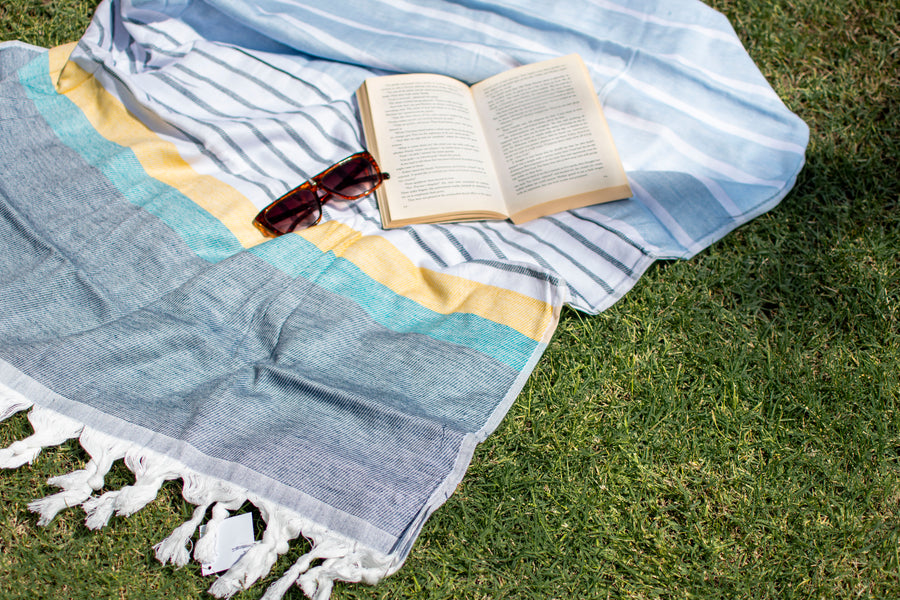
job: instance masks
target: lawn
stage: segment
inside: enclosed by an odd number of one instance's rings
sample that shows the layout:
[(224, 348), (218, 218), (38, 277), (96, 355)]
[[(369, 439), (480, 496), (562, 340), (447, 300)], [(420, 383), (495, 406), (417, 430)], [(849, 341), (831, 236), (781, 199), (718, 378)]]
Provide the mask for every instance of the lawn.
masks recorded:
[[(708, 3), (727, 14), (752, 57), (786, 104), (807, 122), (812, 133), (806, 163), (795, 188), (780, 205), (688, 261), (656, 264), (624, 299), (597, 317), (566, 310), (553, 341), (502, 425), (477, 451), (468, 474), (451, 499), (430, 520), (403, 569), (377, 586), (338, 585), (333, 598), (525, 599), (652, 598), (900, 598), (900, 176), (900, 13), (895, 2), (835, 0), (712, 0)], [(66, 511), (45, 529), (25, 507), (31, 499), (54, 492), (46, 478), (82, 466), (85, 454), (72, 443), (44, 452), (32, 466), (0, 473), (0, 598), (204, 598), (209, 582), (194, 564), (179, 570), (157, 564), (150, 547), (191, 514), (176, 483), (166, 484), (158, 500), (131, 518), (115, 518), (101, 534), (87, 531), (80, 508)], [(0, 39), (18, 39), (45, 46), (78, 39), (95, 3), (81, 0), (5, 0), (0, 10)], [(19, 415), (0, 426), (0, 444), (6, 445), (30, 432), (26, 417)], [(235, 598), (253, 599), (304, 550), (298, 545), (278, 566), (274, 576)], [(107, 479), (110, 489), (131, 481), (128, 470), (118, 465)], [(296, 588), (286, 598), (304, 597)]]

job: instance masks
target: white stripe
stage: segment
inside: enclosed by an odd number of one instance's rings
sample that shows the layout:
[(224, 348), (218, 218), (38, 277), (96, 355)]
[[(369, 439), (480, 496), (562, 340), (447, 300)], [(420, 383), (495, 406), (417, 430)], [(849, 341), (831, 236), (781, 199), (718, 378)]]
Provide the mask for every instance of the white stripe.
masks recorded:
[[(271, 78), (288, 78), (293, 79), (316, 88), (326, 96), (333, 99), (338, 100), (351, 96), (355, 91), (337, 79), (329, 73), (318, 68), (319, 65), (330, 66), (332, 62), (320, 60), (311, 61), (295, 56), (285, 56), (269, 52), (246, 50), (259, 61), (256, 65), (250, 64), (248, 70), (254, 70), (263, 66), (271, 67)], [(316, 98), (315, 103), (321, 102), (321, 98)], [(353, 114), (351, 120), (358, 118)], [(227, 61), (228, 57), (223, 56)]]
[[(306, 7), (306, 10), (347, 26), (381, 35), (388, 35), (400, 39), (417, 40), (427, 42), (434, 42), (434, 36), (429, 37), (405, 33), (399, 30), (389, 32), (347, 19), (332, 14), (312, 7)], [(482, 44), (468, 42), (454, 41), (453, 45), (457, 48), (465, 48), (477, 55), (488, 57), (503, 66), (504, 70), (515, 67), (520, 65), (509, 54), (498, 49)], [(426, 9), (417, 9), (417, 16)]]
[(655, 54), (656, 57), (676, 62), (684, 66), (705, 76), (709, 81), (713, 81), (720, 84), (726, 89), (730, 91), (740, 91), (751, 94), (762, 96), (776, 101), (781, 102), (780, 98), (770, 86), (758, 84), (725, 76), (703, 67), (692, 61), (680, 55), (672, 54)]
[[(167, 103), (185, 106), (191, 106), (195, 109), (190, 113), (181, 113), (191, 125), (184, 128), (195, 133), (197, 127), (205, 129), (221, 141), (227, 149), (221, 159), (227, 162), (228, 159), (241, 161), (244, 166), (237, 171), (251, 170), (261, 174), (274, 177), (278, 173), (296, 173), (295, 166), (286, 162), (273, 150), (277, 147), (263, 130), (271, 128), (260, 121), (212, 114), (198, 104), (194, 103), (171, 83), (162, 78), (155, 78), (158, 84), (168, 88)], [(189, 80), (175, 80), (178, 84), (188, 88), (187, 92), (207, 98), (226, 97), (217, 90), (200, 82)], [(240, 155), (234, 146), (239, 147), (246, 157)], [(210, 149), (206, 137), (203, 143)]]
[[(392, 71), (397, 71), (396, 65), (385, 62), (369, 53), (363, 51), (358, 47), (347, 43), (342, 39), (337, 38), (322, 30), (314, 27), (311, 23), (301, 20), (283, 12), (275, 13), (263, 10), (261, 7), (257, 7), (256, 12), (267, 17), (274, 23), (279, 22), (288, 23), (298, 31), (318, 41), (323, 45), (333, 49), (356, 62), (375, 68)], [(319, 12), (307, 6), (305, 8), (313, 12)]]
[(652, 244), (643, 237), (643, 233), (634, 228), (634, 226), (626, 221), (613, 218), (598, 210), (591, 210), (595, 207), (587, 207), (583, 209), (576, 209), (573, 213), (582, 215), (589, 219), (600, 223), (607, 228), (620, 233), (627, 238), (643, 251), (637, 250), (642, 256), (645, 252), (649, 255), (657, 255), (662, 253), (660, 249), (656, 244)]
[(633, 190), (635, 192), (634, 197), (644, 204), (650, 211), (665, 227), (681, 246), (685, 248), (692, 254), (698, 250), (695, 242), (691, 236), (687, 234), (674, 217), (645, 189), (632, 179), (630, 183)]
[(754, 142), (760, 145), (774, 149), (799, 154), (805, 154), (805, 147), (801, 145), (774, 138), (731, 123), (709, 113), (699, 110), (692, 105), (650, 84), (636, 79), (626, 72), (620, 79), (650, 97), (699, 121), (731, 134)]
[(554, 49), (539, 43), (535, 38), (526, 38), (506, 30), (499, 29), (484, 22), (450, 12), (435, 9), (401, 0), (379, 0), (384, 4), (391, 6), (399, 10), (409, 13), (417, 19), (427, 16), (441, 22), (452, 23), (463, 28), (478, 32), (496, 40), (501, 40), (528, 51), (544, 53), (550, 56), (558, 56), (560, 53), (558, 49)]
[[(604, 107), (604, 113), (608, 120), (618, 122), (633, 128), (649, 132), (664, 139), (683, 156), (688, 158), (710, 170), (739, 183), (758, 185), (780, 188), (784, 186), (785, 181), (764, 179), (750, 174), (731, 164), (713, 157), (699, 150), (684, 140), (668, 126), (646, 120), (610, 107)], [(634, 169), (636, 165), (625, 165)]]
[(661, 18), (649, 13), (642, 12), (621, 6), (612, 2), (605, 0), (587, 0), (592, 4), (605, 9), (627, 15), (637, 19), (641, 21), (663, 26), (669, 28), (684, 29), (714, 39), (742, 47), (740, 41), (729, 32), (722, 31), (700, 25), (679, 22)]
[[(586, 65), (592, 73), (603, 75), (612, 78), (608, 81), (604, 82), (604, 88), (609, 88), (615, 79), (623, 76), (627, 68), (622, 67), (624, 61), (618, 60), (601, 63), (592, 61), (588, 58), (582, 57)], [(631, 65), (628, 61), (625, 65)], [(618, 66), (610, 66), (612, 65), (620, 65)]]
[(718, 182), (705, 176), (699, 175), (694, 175), (710, 192), (728, 214), (733, 217), (738, 218), (744, 216), (744, 211), (741, 210), (728, 195)]

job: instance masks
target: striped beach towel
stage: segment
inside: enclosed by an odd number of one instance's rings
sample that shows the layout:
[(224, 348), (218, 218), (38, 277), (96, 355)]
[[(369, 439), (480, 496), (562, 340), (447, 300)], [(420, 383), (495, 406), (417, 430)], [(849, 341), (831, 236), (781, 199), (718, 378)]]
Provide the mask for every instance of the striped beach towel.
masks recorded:
[[(400, 568), (428, 516), (448, 498), (467, 470), (474, 448), (496, 428), (541, 356), (564, 305), (592, 314), (622, 298), (655, 259), (689, 258), (739, 225), (774, 207), (790, 190), (803, 163), (808, 133), (761, 76), (724, 17), (696, 0), (614, 0), (449, 2), (442, 0), (104, 0), (79, 43), (46, 50), (11, 42), (0, 46), (0, 420), (27, 409), (35, 434), (0, 451), (0, 466), (12, 468), (32, 461), (42, 449), (76, 437), (91, 458), (85, 468), (52, 480), (59, 492), (30, 505), (45, 524), (64, 508), (81, 505), (92, 529), (147, 505), (165, 480), (181, 480), (184, 498), (197, 507), (192, 518), (155, 547), (159, 560), (185, 565), (190, 541), (205, 520), (205, 534), (192, 545), (195, 559), (210, 559), (222, 519), (249, 500), (267, 523), (264, 535), (209, 591), (228, 598), (266, 575), (293, 539), (304, 536), (312, 546), (264, 596), (275, 600), (296, 582), (310, 597), (327, 598), (334, 580), (375, 582)], [(364, 147), (353, 94), (365, 77), (398, 72), (440, 72), (471, 83), (515, 66), (576, 52), (587, 64), (634, 191), (634, 198), (545, 217), (521, 226), (499, 221), (381, 229), (375, 200), (327, 204), (322, 225), (267, 241), (250, 224), (258, 209), (332, 163)], [(104, 473), (120, 458), (135, 472), (135, 484), (101, 494)]]

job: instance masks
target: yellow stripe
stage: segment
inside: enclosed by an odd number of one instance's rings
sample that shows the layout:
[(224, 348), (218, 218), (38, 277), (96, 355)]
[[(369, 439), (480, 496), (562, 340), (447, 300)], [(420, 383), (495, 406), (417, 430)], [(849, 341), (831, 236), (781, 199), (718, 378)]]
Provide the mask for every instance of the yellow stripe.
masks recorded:
[(442, 314), (459, 313), (470, 313), (510, 327), (535, 340), (547, 342), (548, 331), (551, 335), (559, 316), (557, 307), (518, 292), (415, 266), (410, 259), (387, 240), (379, 236), (365, 236), (345, 225), (334, 220), (303, 231), (301, 235), (324, 251), (330, 251), (350, 261), (368, 276), (384, 285), (397, 294), (413, 300), (429, 309)]
[[(330, 251), (350, 261), (368, 276), (397, 293), (441, 314), (470, 313), (507, 326), (537, 341), (549, 342), (560, 308), (517, 292), (416, 266), (390, 242), (379, 236), (365, 236), (345, 225), (333, 221), (302, 231), (301, 235), (323, 251)], [(149, 175), (177, 189), (224, 224), (246, 249), (267, 240), (251, 225), (257, 210), (249, 200), (233, 188), (210, 176), (198, 173), (182, 159), (174, 144), (162, 140), (135, 117), (90, 74), (68, 59), (76, 44), (68, 44), (50, 50), (50, 75), (57, 83), (57, 90), (75, 103), (98, 132), (111, 141), (131, 149)]]
[(56, 81), (57, 90), (77, 105), (95, 129), (108, 140), (131, 149), (147, 173), (152, 177), (178, 190), (221, 222), (235, 235), (242, 246), (248, 248), (263, 242), (265, 238), (252, 226), (252, 221), (258, 211), (247, 198), (232, 187), (211, 176), (198, 173), (182, 158), (174, 144), (161, 139), (136, 118), (90, 74), (73, 62), (66, 62), (75, 45), (69, 45), (50, 49), (50, 74)]

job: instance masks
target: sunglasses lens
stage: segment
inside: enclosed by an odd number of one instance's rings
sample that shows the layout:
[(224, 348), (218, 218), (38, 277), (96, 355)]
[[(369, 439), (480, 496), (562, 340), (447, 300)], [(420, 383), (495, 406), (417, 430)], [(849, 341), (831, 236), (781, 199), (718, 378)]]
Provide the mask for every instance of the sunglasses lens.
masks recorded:
[(369, 160), (361, 156), (355, 156), (350, 159), (336, 165), (325, 172), (318, 178), (319, 185), (329, 191), (349, 199), (353, 199), (368, 194), (377, 187), (382, 180), (382, 176), (377, 167)]
[(306, 187), (300, 187), (288, 193), (270, 207), (265, 214), (265, 219), (269, 226), (280, 234), (284, 234), (299, 228), (308, 227), (315, 224), (321, 216), (321, 205), (314, 191)]

